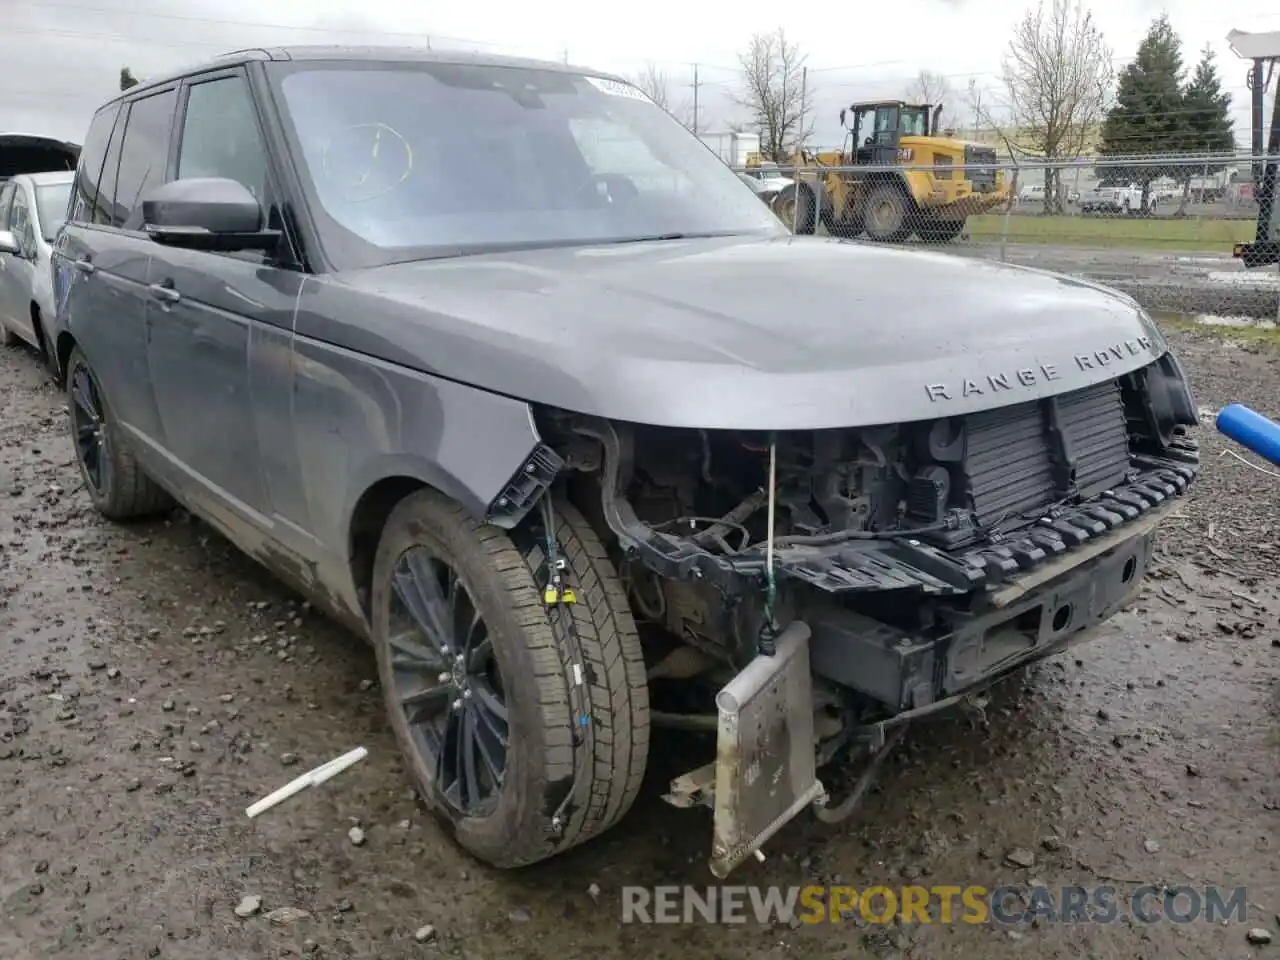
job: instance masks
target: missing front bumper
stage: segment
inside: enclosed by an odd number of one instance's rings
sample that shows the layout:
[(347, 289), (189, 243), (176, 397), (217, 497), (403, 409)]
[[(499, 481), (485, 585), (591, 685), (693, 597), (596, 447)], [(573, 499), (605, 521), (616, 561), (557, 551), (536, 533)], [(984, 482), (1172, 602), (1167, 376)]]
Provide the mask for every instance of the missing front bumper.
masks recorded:
[(1152, 557), (1157, 527), (1177, 505), (1175, 500), (1156, 507), (1139, 520), (990, 590), (980, 611), (960, 617), (949, 635), (929, 638), (909, 634), (857, 614), (829, 606), (804, 610), (780, 637), (775, 657), (758, 656), (718, 694), (717, 761), (675, 779), (666, 800), (680, 808), (705, 803), (714, 809), (714, 831), (710, 869), (723, 879), (807, 806), (826, 804), (827, 794), (817, 775), (813, 676), (853, 689), (882, 702), (894, 714), (865, 745), (875, 748), (884, 744), (884, 729), (952, 706), (1011, 672), (1083, 640), (1137, 596)]
[(1151, 559), (1158, 525), (1176, 504), (1170, 503), (1136, 523), (989, 593), (984, 603), (972, 612), (957, 615), (945, 635), (925, 635), (904, 631), (845, 609), (828, 606), (825, 612), (810, 609), (803, 613), (812, 627), (812, 666), (817, 676), (875, 699), (894, 713), (919, 710), (1081, 641), (1138, 595)]

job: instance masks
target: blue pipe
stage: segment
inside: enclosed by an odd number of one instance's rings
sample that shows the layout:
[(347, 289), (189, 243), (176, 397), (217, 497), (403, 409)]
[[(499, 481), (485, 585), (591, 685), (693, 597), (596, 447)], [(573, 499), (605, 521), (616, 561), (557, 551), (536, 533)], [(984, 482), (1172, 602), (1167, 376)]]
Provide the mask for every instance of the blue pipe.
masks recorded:
[(1239, 404), (1231, 404), (1220, 411), (1216, 419), (1216, 428), (1223, 434), (1275, 465), (1280, 466), (1280, 425), (1246, 406)]

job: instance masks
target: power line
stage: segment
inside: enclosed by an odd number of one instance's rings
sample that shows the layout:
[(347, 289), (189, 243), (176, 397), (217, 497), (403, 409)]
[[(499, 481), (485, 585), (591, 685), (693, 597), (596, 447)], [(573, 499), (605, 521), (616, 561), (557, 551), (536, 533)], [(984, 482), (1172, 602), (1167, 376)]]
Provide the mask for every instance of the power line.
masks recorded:
[[(9, 0), (6, 6), (11, 7), (25, 5), (36, 11), (63, 10), (96, 13), (118, 17), (122, 14), (140, 19), (149, 19), (198, 24), (287, 30), (306, 33), (341, 34), (358, 34), (370, 36), (397, 37), (419, 40), (428, 37), (434, 40), (472, 44), (479, 46), (516, 48), (505, 44), (444, 35), (430, 30), (403, 31), (391, 30), (362, 30), (345, 26), (332, 27), (214, 18), (145, 11), (122, 11), (117, 8), (78, 4), (44, 2), (40, 0)], [(16, 30), (6, 29), (6, 33), (21, 32)], [(43, 33), (46, 31), (22, 31)]]

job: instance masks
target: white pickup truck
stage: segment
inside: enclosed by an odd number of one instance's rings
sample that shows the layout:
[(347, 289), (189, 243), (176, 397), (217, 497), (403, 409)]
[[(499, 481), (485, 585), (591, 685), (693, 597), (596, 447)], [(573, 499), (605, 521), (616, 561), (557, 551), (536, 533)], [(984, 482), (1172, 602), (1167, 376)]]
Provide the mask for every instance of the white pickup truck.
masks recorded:
[(1081, 197), (1079, 207), (1082, 214), (1105, 213), (1131, 215), (1150, 211), (1154, 205), (1154, 192), (1148, 201), (1146, 211), (1143, 207), (1143, 192), (1141, 187), (1134, 184), (1099, 187), (1084, 192)]

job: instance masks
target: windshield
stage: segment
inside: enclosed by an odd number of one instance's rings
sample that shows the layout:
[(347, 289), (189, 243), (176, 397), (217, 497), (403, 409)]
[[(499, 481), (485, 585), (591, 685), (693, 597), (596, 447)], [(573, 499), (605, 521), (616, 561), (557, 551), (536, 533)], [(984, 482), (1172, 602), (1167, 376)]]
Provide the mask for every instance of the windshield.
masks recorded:
[(632, 241), (664, 237), (786, 233), (780, 222), (712, 151), (631, 85), (551, 70), (439, 63), (365, 63), (349, 61), (279, 65), (277, 85), (327, 252), (340, 265), (361, 265), (508, 248)]
[(41, 232), (46, 241), (52, 243), (59, 228), (64, 221), (67, 213), (71, 183), (41, 186), (36, 188), (36, 203)]

